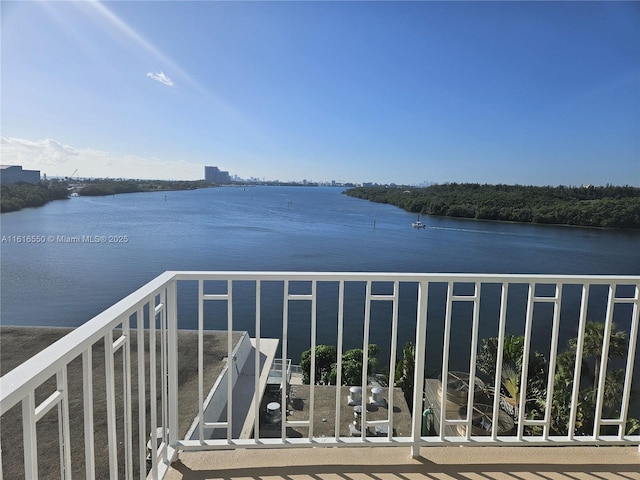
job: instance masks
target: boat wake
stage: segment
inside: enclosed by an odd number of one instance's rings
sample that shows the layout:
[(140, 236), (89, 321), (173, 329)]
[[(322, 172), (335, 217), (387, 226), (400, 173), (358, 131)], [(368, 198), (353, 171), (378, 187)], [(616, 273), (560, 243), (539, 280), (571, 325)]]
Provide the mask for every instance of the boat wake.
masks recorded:
[(446, 227), (432, 226), (430, 225), (426, 227), (429, 229), (448, 231), (452, 231), (466, 233), (482, 234), (491, 235), (508, 236), (521, 237), (528, 237), (532, 235), (522, 233), (509, 232), (499, 231), (481, 230), (462, 228)]

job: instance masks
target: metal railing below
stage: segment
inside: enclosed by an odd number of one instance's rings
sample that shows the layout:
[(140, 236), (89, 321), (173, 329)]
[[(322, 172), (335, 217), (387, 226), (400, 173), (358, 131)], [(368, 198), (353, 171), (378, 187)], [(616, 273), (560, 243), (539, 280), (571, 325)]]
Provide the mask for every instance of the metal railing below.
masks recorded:
[[(4, 426), (17, 421), (17, 428), (2, 433), (2, 478), (13, 478), (18, 462), (23, 478), (39, 478), (44, 468), (51, 477), (50, 463), (59, 465), (61, 479), (75, 476), (121, 478), (161, 478), (180, 450), (373, 445), (408, 446), (416, 456), (424, 445), (545, 445), (600, 444), (640, 445), (640, 435), (633, 431), (632, 388), (638, 389), (637, 359), (640, 277), (630, 276), (596, 276), (261, 272), (166, 272), (2, 377), (0, 381), (0, 413)], [(280, 341), (274, 371), (285, 368), (277, 399), (263, 397), (263, 373), (267, 368), (260, 344), (273, 337)], [(308, 347), (310, 351), (310, 385), (290, 387), (290, 355)], [(212, 353), (204, 337), (209, 329), (221, 330), (224, 341), (217, 347), (226, 377), (212, 385), (207, 375)], [(177, 360), (184, 349), (194, 353), (197, 391), (181, 392), (181, 366)], [(193, 439), (183, 439), (184, 421), (179, 400), (185, 393), (198, 400), (191, 417), (199, 426)], [(240, 367), (234, 338), (237, 324), (250, 331), (253, 349)], [(245, 419), (239, 405), (245, 400), (255, 421), (251, 438), (235, 438), (232, 425)], [(206, 397), (212, 386), (223, 391), (220, 419), (205, 419)], [(178, 343), (178, 325), (194, 311), (197, 318), (191, 343)], [(280, 405), (279, 422), (266, 417), (269, 399)], [(385, 371), (388, 387), (368, 382), (375, 372)], [(316, 355), (317, 345), (334, 347), (335, 359)], [(57, 443), (56, 454), (42, 446)], [(462, 377), (450, 374), (461, 370), (466, 381), (455, 384)], [(518, 362), (512, 359), (516, 346), (521, 353)], [(248, 395), (238, 385), (253, 385)], [(468, 388), (482, 380), (483, 388)], [(82, 435), (72, 435), (78, 424)], [(238, 383), (247, 374), (252, 381)]]

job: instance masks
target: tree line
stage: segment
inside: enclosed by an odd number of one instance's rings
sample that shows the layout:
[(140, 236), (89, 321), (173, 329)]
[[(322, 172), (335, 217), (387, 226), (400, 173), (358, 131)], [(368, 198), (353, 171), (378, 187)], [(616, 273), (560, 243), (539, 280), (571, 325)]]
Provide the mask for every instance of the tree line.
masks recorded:
[(81, 196), (99, 196), (141, 192), (183, 190), (191, 190), (204, 187), (209, 186), (204, 180), (196, 181), (172, 181), (150, 180), (120, 180), (100, 179), (98, 180), (83, 181), (78, 193)]
[(68, 198), (69, 194), (66, 181), (46, 180), (35, 184), (20, 182), (15, 184), (3, 185), (0, 189), (0, 210), (2, 213), (21, 210), (22, 208), (33, 207), (38, 207), (44, 205), (50, 201), (55, 200)]
[(629, 186), (590, 186), (584, 187), (550, 186), (496, 185), (465, 183), (448, 183), (424, 188), (400, 187), (360, 187), (346, 190), (344, 194), (357, 198), (394, 205), (413, 213), (442, 216), (486, 220), (512, 221), (516, 222), (626, 229), (640, 229), (640, 188)]
[[(69, 198), (70, 193), (68, 180), (44, 180), (36, 184), (21, 182), (14, 184), (3, 185), (0, 189), (1, 213), (21, 210), (22, 208), (43, 206), (50, 201)], [(99, 179), (93, 180), (74, 181), (74, 188), (80, 196), (101, 196), (128, 193), (159, 191), (192, 190), (211, 186), (203, 181), (171, 181), (149, 180), (121, 180)]]

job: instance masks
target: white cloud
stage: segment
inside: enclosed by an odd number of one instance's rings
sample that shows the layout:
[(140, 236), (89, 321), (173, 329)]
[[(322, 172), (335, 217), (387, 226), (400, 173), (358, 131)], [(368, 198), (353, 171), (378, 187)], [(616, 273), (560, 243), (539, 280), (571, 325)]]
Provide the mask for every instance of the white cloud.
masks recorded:
[(8, 137), (1, 137), (0, 148), (1, 163), (11, 165), (21, 165), (26, 169), (32, 169), (39, 170), (51, 177), (58, 176), (70, 176), (77, 168), (79, 177), (110, 178), (161, 179), (174, 180), (195, 180), (204, 178), (203, 164), (197, 164), (182, 159), (170, 160), (106, 152), (87, 148), (77, 148), (63, 144), (51, 139), (38, 140), (34, 141), (20, 138)]
[(164, 84), (168, 86), (173, 86), (174, 84), (172, 80), (162, 72), (148, 72), (146, 76), (150, 78)]

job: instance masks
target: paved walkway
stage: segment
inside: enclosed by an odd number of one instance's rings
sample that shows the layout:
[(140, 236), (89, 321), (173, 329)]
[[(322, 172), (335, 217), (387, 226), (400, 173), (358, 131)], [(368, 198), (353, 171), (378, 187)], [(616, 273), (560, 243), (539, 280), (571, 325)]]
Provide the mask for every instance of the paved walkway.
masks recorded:
[(376, 447), (372, 448), (333, 448), (258, 450), (245, 450), (183, 453), (165, 478), (169, 480), (257, 479), (264, 480), (358, 480), (362, 479), (395, 480), (640, 480), (640, 453), (636, 447), (431, 447), (422, 449), (420, 459), (411, 459), (408, 447)]

